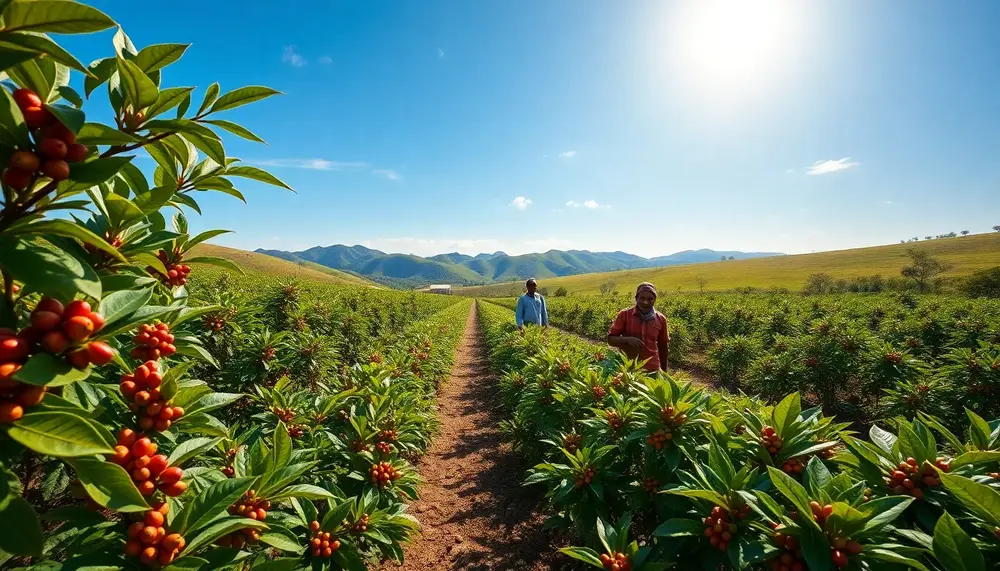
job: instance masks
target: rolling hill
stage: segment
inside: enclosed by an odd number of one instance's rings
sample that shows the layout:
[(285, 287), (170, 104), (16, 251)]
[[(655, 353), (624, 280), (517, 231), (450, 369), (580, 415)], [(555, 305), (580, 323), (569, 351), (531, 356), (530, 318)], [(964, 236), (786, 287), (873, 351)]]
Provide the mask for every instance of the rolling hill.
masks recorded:
[[(879, 274), (886, 278), (900, 275), (900, 269), (908, 263), (907, 251), (912, 248), (926, 251), (953, 267), (942, 277), (962, 277), (982, 269), (1000, 266), (1000, 232), (903, 244), (754, 259), (732, 260), (601, 273), (594, 273), (546, 279), (538, 284), (551, 292), (563, 286), (571, 293), (598, 293), (603, 282), (614, 281), (620, 290), (627, 290), (644, 281), (652, 282), (662, 291), (699, 291), (699, 278), (706, 281), (705, 290), (721, 291), (741, 287), (801, 289), (810, 274), (826, 273), (836, 278), (868, 276)], [(519, 281), (476, 287), (455, 288), (457, 294), (483, 296), (502, 296), (519, 294), (523, 288)]]
[(690, 250), (650, 259), (622, 252), (593, 252), (581, 250), (563, 251), (556, 250), (513, 256), (500, 252), (471, 256), (455, 252), (426, 257), (402, 254), (391, 254), (361, 246), (334, 245), (326, 247), (315, 247), (299, 252), (259, 249), (256, 253), (265, 254), (293, 262), (310, 262), (367, 277), (374, 281), (397, 287), (419, 287), (434, 283), (465, 284), (484, 284), (535, 277), (541, 279), (587, 273), (674, 265), (718, 260), (724, 256), (738, 259), (782, 255), (775, 253), (722, 252), (711, 250)]
[[(193, 249), (190, 257), (201, 256), (208, 256), (224, 258), (234, 262), (243, 269), (248, 272), (271, 274), (281, 277), (294, 278), (317, 282), (360, 285), (374, 285), (373, 282), (357, 276), (310, 262), (293, 262), (257, 253), (210, 244), (200, 244)], [(195, 272), (200, 264), (194, 264)]]

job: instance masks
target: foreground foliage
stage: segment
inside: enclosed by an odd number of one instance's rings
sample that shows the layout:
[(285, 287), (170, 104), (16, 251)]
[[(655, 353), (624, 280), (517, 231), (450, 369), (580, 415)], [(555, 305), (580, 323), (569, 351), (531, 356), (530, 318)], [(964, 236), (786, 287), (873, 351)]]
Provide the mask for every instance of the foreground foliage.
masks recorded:
[(817, 408), (803, 410), (799, 393), (788, 394), (773, 406), (754, 398), (713, 393), (696, 387), (678, 377), (649, 378), (637, 365), (612, 357), (599, 347), (552, 329), (517, 335), (509, 309), (481, 302), (480, 315), (491, 350), (491, 364), (504, 375), (500, 390), (512, 416), (504, 427), (517, 450), (539, 463), (529, 472), (524, 484), (545, 486), (552, 524), (585, 543), (585, 547), (563, 549), (567, 555), (603, 569), (660, 569), (667, 568), (809, 570), (862, 569), (980, 570), (1000, 566), (1000, 421), (987, 421), (969, 409), (963, 413), (966, 428), (957, 435), (936, 418), (924, 414), (912, 421), (897, 419), (872, 429), (864, 440)]
[[(432, 412), (435, 383), (447, 371), (470, 305), (466, 302), (351, 286), (323, 289), (206, 274), (206, 266), (240, 272), (229, 260), (192, 255), (192, 248), (225, 232), (217, 229), (192, 236), (185, 213), (199, 213), (198, 192), (216, 191), (244, 200), (232, 180), (242, 178), (288, 188), (274, 176), (226, 154), (220, 132), (262, 143), (252, 132), (221, 117), (224, 112), (278, 94), (267, 87), (250, 86), (223, 93), (218, 84), (208, 86), (196, 111), (192, 110), (192, 88), (163, 86), (165, 71), (189, 46), (166, 43), (137, 49), (120, 28), (114, 36), (112, 55), (84, 66), (45, 34), (98, 32), (116, 26), (106, 14), (83, 4), (62, 0), (0, 0), (0, 162), (4, 163), (0, 224), (0, 566), (29, 569), (365, 569), (367, 561), (403, 557), (400, 545), (418, 526), (405, 510), (419, 480), (409, 462), (424, 452), (434, 425)], [(84, 98), (68, 84), (72, 73), (82, 73), (85, 97), (106, 90), (113, 124), (94, 123), (83, 111)], [(152, 179), (132, 162), (141, 152), (153, 160)]]

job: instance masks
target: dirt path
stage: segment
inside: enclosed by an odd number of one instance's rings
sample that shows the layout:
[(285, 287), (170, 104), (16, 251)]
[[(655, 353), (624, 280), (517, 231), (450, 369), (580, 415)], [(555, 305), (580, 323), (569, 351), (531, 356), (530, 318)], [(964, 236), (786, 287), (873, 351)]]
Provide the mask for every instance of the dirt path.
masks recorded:
[(401, 565), (388, 562), (381, 570), (461, 570), (465, 571), (510, 570), (544, 571), (559, 568), (549, 536), (541, 530), (543, 517), (535, 512), (539, 497), (520, 485), (526, 469), (502, 442), (498, 424), (503, 417), (496, 391), (496, 379), (490, 375), (484, 339), (478, 321), (478, 308), (474, 305), (469, 315), (463, 339), (458, 349), (450, 379), (440, 388), (438, 396), (441, 430), (417, 468), (426, 483), (420, 489), (421, 498), (410, 507), (422, 525), (422, 536), (405, 548), (405, 562)]

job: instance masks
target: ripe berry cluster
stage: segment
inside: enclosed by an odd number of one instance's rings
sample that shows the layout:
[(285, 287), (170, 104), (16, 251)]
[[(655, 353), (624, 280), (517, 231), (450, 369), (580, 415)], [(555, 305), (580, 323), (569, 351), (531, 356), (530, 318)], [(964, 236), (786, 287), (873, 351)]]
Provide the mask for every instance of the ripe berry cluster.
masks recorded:
[(118, 434), (117, 443), (110, 461), (123, 467), (132, 477), (142, 495), (150, 496), (158, 489), (166, 495), (172, 497), (180, 496), (187, 489), (187, 483), (180, 481), (184, 472), (178, 467), (169, 467), (166, 455), (156, 454), (157, 445), (148, 438), (137, 434), (132, 429), (124, 428)]
[(136, 345), (129, 354), (134, 358), (145, 361), (156, 360), (162, 357), (168, 357), (176, 353), (176, 348), (173, 344), (175, 337), (170, 332), (169, 325), (163, 323), (153, 324), (144, 324), (140, 326), (139, 331), (131, 340)]
[(602, 387), (598, 385), (591, 386), (591, 393), (594, 399), (598, 401), (602, 400), (606, 395), (606, 390)]
[(809, 368), (815, 368), (819, 366), (820, 362), (818, 358), (814, 356), (808, 356), (804, 361), (805, 366)]
[(796, 475), (801, 474), (804, 470), (804, 466), (802, 461), (796, 457), (786, 459), (782, 466), (782, 470), (787, 474), (792, 475)]
[(351, 532), (357, 534), (365, 533), (370, 520), (369, 514), (365, 513), (355, 522), (351, 526)]
[[(256, 490), (249, 490), (235, 503), (228, 508), (228, 512), (233, 515), (239, 515), (257, 521), (265, 521), (267, 517), (267, 511), (271, 506), (269, 501), (257, 495)], [(226, 546), (241, 548), (245, 542), (256, 543), (260, 538), (260, 532), (253, 528), (245, 528), (237, 532), (224, 537), (220, 541), (228, 537), (230, 540)]]
[(183, 408), (172, 406), (161, 398), (160, 387), (162, 380), (157, 361), (150, 360), (136, 368), (134, 372), (121, 377), (120, 389), (124, 397), (130, 401), (129, 408), (138, 415), (138, 426), (140, 430), (147, 431), (151, 430), (162, 431), (166, 430), (178, 419), (184, 414)]
[(158, 259), (162, 262), (167, 271), (166, 275), (151, 267), (146, 270), (153, 274), (163, 283), (168, 286), (173, 287), (181, 286), (185, 285), (191, 270), (190, 266), (180, 263), (180, 256), (174, 256), (172, 260), (170, 254), (164, 250), (160, 250), (157, 255)]
[(610, 554), (605, 553), (600, 555), (600, 560), (604, 568), (610, 571), (631, 571), (631, 563), (627, 555), (617, 551), (616, 553)]
[(39, 345), (42, 350), (54, 355), (67, 354), (67, 359), (75, 368), (84, 369), (90, 364), (101, 366), (110, 362), (114, 357), (114, 351), (106, 342), (94, 341), (84, 344), (92, 335), (103, 328), (105, 321), (102, 315), (92, 310), (90, 304), (82, 300), (75, 300), (65, 306), (57, 300), (43, 297), (31, 313), (31, 325), (23, 330), (19, 335), (28, 341)]
[(666, 445), (667, 442), (672, 440), (674, 436), (670, 428), (660, 428), (653, 433), (647, 436), (647, 444), (648, 444), (658, 451), (662, 450)]
[(606, 354), (602, 351), (599, 350), (594, 353), (593, 358), (595, 361), (600, 362), (605, 360), (606, 356)]
[(780, 554), (769, 562), (772, 571), (805, 571), (807, 567), (798, 539), (794, 536), (784, 534), (780, 531), (785, 526), (778, 524), (772, 524), (774, 531), (773, 537), (775, 544), (780, 548)]
[(398, 434), (396, 430), (387, 429), (380, 432), (377, 438), (379, 441), (386, 442), (395, 442), (398, 438)]
[(393, 450), (393, 446), (388, 442), (380, 441), (376, 443), (376, 448), (380, 455), (387, 456), (391, 455)]
[(760, 433), (761, 443), (768, 451), (773, 456), (777, 456), (783, 445), (782, 439), (777, 435), (773, 427), (769, 426), (764, 426)]
[(572, 364), (567, 361), (560, 360), (558, 363), (558, 371), (560, 375), (565, 375), (569, 373), (572, 368)]
[(287, 429), (289, 436), (293, 439), (298, 439), (304, 434), (305, 430), (305, 425), (301, 424), (289, 424)]
[(128, 539), (124, 549), (125, 555), (132, 558), (139, 558), (142, 563), (149, 566), (168, 565), (174, 561), (185, 546), (185, 540), (181, 535), (176, 533), (168, 534), (164, 526), (169, 507), (165, 502), (155, 504), (152, 510), (145, 512), (141, 521), (136, 521), (129, 526), (127, 533)]
[(331, 536), (329, 532), (320, 531), (320, 524), (317, 520), (310, 523), (310, 530), (313, 532), (310, 541), (311, 556), (319, 558), (330, 558), (332, 554), (340, 549), (342, 543), (336, 538)]
[(611, 409), (607, 411), (607, 422), (610, 427), (614, 430), (619, 430), (623, 425), (623, 420), (620, 415), (616, 410)]
[(372, 483), (377, 485), (378, 487), (383, 488), (390, 486), (393, 482), (401, 477), (401, 472), (394, 467), (390, 462), (385, 461), (372, 465), (370, 472), (370, 476)]
[(901, 365), (903, 362), (903, 358), (900, 352), (889, 352), (884, 355), (884, 360), (889, 363), (895, 365)]
[(611, 379), (611, 383), (612, 387), (618, 389), (625, 385), (625, 378), (623, 373), (615, 373)]
[(831, 558), (835, 566), (839, 568), (846, 567), (849, 563), (849, 555), (859, 555), (863, 550), (863, 546), (857, 541), (835, 535), (830, 535), (830, 545), (832, 549)]
[(582, 442), (582, 435), (571, 433), (564, 436), (562, 443), (562, 447), (569, 452), (574, 453), (578, 450), (580, 445)]
[(658, 413), (660, 420), (668, 426), (678, 427), (685, 423), (687, 419), (686, 413), (678, 413), (673, 405), (667, 405), (660, 409)]
[(22, 88), (15, 91), (13, 95), (24, 119), (35, 140), (35, 149), (20, 149), (11, 155), (7, 168), (3, 174), (3, 182), (13, 189), (20, 191), (30, 187), (38, 174), (58, 182), (67, 179), (71, 173), (69, 164), (83, 161), (88, 153), (87, 147), (76, 143), (76, 135), (68, 128), (57, 120), (44, 106), (39, 96), (30, 90)]
[(578, 488), (591, 484), (595, 476), (595, 469), (592, 467), (586, 467), (583, 471), (578, 474), (575, 485)]
[(934, 465), (925, 461), (922, 466), (918, 467), (918, 463), (914, 458), (910, 457), (898, 465), (884, 480), (892, 493), (899, 495), (907, 494), (919, 499), (924, 497), (924, 488), (941, 486), (941, 481), (935, 468), (947, 473), (950, 469), (950, 463), (943, 458), (937, 458)]
[(705, 528), (704, 535), (709, 538), (710, 544), (722, 551), (726, 551), (730, 542), (735, 535), (738, 529), (737, 524), (731, 521), (730, 513), (726, 510), (719, 506), (714, 506), (710, 515), (704, 519)]
[(661, 486), (661, 483), (656, 479), (652, 477), (644, 477), (643, 482), (643, 487), (647, 492), (652, 494), (657, 492)]

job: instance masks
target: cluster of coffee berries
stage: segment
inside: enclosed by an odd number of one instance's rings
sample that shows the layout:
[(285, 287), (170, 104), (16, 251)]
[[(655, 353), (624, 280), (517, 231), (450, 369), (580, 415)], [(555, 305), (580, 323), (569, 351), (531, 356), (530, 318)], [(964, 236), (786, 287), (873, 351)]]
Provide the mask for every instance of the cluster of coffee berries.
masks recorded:
[(289, 424), (287, 427), (287, 431), (289, 435), (292, 439), (297, 439), (303, 436), (305, 429), (305, 424)]
[(626, 554), (619, 552), (611, 554), (604, 553), (600, 555), (600, 560), (604, 568), (605, 569), (611, 571), (631, 571), (631, 563), (628, 556)]
[(390, 456), (393, 450), (393, 445), (388, 442), (380, 441), (376, 443), (376, 448), (380, 455), (385, 456)]
[(351, 532), (357, 534), (365, 533), (370, 520), (370, 514), (364, 513), (359, 519), (350, 526)]
[(680, 413), (671, 405), (663, 406), (658, 413), (660, 420), (669, 427), (678, 427), (684, 424), (688, 417), (686, 413)]
[(613, 388), (620, 389), (625, 383), (625, 378), (623, 373), (615, 373), (611, 378), (611, 384)]
[(384, 461), (373, 465), (370, 470), (370, 476), (371, 482), (381, 488), (385, 488), (391, 485), (396, 480), (402, 476), (402, 473), (398, 470), (388, 461)]
[(622, 428), (624, 422), (620, 414), (616, 410), (612, 409), (608, 409), (606, 412), (607, 423), (612, 430), (618, 430)]
[(831, 558), (834, 565), (839, 568), (846, 567), (849, 563), (849, 555), (859, 555), (863, 550), (863, 546), (857, 541), (835, 535), (830, 535), (829, 539), (832, 550), (831, 554)]
[(575, 433), (569, 433), (564, 436), (562, 442), (562, 447), (570, 453), (575, 453), (579, 448), (582, 442), (583, 436)]
[(377, 440), (385, 442), (394, 442), (398, 440), (398, 434), (396, 430), (390, 429), (386, 429), (381, 431), (378, 435)]
[(145, 496), (150, 496), (158, 489), (166, 495), (172, 497), (180, 496), (187, 489), (187, 484), (181, 481), (184, 472), (178, 467), (169, 467), (167, 456), (156, 453), (158, 446), (148, 438), (140, 435), (127, 428), (122, 428), (117, 437), (117, 445), (110, 460), (129, 472), (139, 491)]
[(168, 534), (165, 526), (165, 516), (170, 508), (164, 501), (154, 505), (153, 509), (144, 513), (142, 521), (136, 521), (129, 526), (127, 533), (128, 540), (125, 545), (124, 551), (126, 556), (133, 558), (139, 558), (142, 563), (149, 566), (168, 565), (174, 561), (185, 546), (185, 540), (180, 534), (174, 533)]
[(274, 415), (278, 417), (280, 421), (287, 423), (291, 421), (295, 418), (296, 414), (294, 410), (275, 406), (271, 408)]
[(901, 365), (903, 362), (903, 358), (901, 353), (897, 352), (889, 352), (884, 355), (884, 360), (888, 363), (895, 365)]
[(180, 263), (180, 256), (178, 255), (171, 258), (170, 254), (164, 250), (160, 250), (157, 255), (158, 259), (162, 262), (168, 273), (164, 274), (151, 266), (146, 269), (164, 284), (171, 287), (183, 286), (187, 283), (187, 279), (192, 269), (187, 265)]
[(605, 360), (606, 358), (606, 354), (602, 351), (599, 350), (594, 353), (593, 358), (595, 361), (600, 362)]
[(947, 473), (950, 469), (950, 463), (943, 458), (937, 458), (934, 465), (925, 461), (921, 467), (914, 458), (910, 457), (898, 465), (884, 480), (887, 486), (893, 494), (902, 495), (910, 495), (920, 500), (925, 496), (924, 487), (936, 487), (942, 484), (936, 468)]
[[(267, 517), (267, 511), (271, 506), (270, 502), (258, 496), (255, 490), (249, 490), (234, 504), (227, 509), (231, 515), (237, 515), (258, 521), (265, 521)], [(218, 540), (219, 545), (241, 549), (247, 542), (252, 543), (259, 541), (261, 533), (257, 529), (248, 527), (231, 534), (224, 536)]]
[(14, 375), (20, 370), (30, 351), (29, 343), (23, 338), (16, 335), (13, 330), (0, 328), (0, 424), (9, 424), (22, 418), (25, 409), (39, 404), (44, 397), (47, 388), (23, 384), (14, 379)]
[(58, 182), (67, 179), (71, 173), (69, 163), (81, 162), (87, 157), (88, 151), (87, 147), (76, 143), (76, 134), (57, 120), (44, 106), (38, 95), (30, 90), (22, 88), (13, 92), (14, 99), (35, 139), (35, 149), (21, 149), (13, 153), (3, 174), (3, 180), (6, 185), (15, 190), (20, 191), (30, 187), (39, 174)]
[(779, 548), (779, 555), (770, 561), (770, 567), (772, 571), (805, 571), (807, 567), (798, 539), (794, 536), (785, 534), (780, 531), (785, 527), (779, 524), (771, 524), (774, 530), (773, 539), (775, 543)]
[(594, 399), (598, 401), (602, 400), (606, 395), (606, 389), (599, 385), (595, 385), (591, 387), (591, 393)]
[(105, 321), (102, 315), (92, 310), (88, 302), (81, 300), (75, 300), (64, 306), (57, 300), (50, 298), (42, 298), (31, 313), (31, 325), (20, 332), (20, 336), (33, 344), (40, 346), (41, 350), (54, 355), (66, 354), (66, 358), (75, 368), (84, 369), (90, 364), (102, 366), (114, 359), (114, 350), (106, 343), (99, 341), (86, 342), (94, 334), (103, 328)]
[(655, 478), (646, 476), (643, 480), (643, 487), (645, 491), (651, 494), (657, 492), (661, 486), (661, 483)]
[(646, 440), (647, 444), (653, 447), (656, 451), (660, 451), (666, 446), (667, 442), (672, 440), (674, 436), (672, 430), (669, 428), (661, 428), (648, 435)]
[(596, 471), (592, 466), (588, 466), (578, 473), (575, 484), (576, 488), (580, 488), (586, 485), (590, 485), (595, 477)]
[(176, 353), (176, 348), (173, 344), (175, 337), (171, 334), (169, 325), (164, 323), (144, 324), (140, 326), (137, 334), (131, 340), (136, 345), (129, 354), (134, 358), (145, 361), (156, 360), (162, 357), (168, 357)]
[(782, 439), (779, 437), (772, 426), (764, 426), (760, 433), (760, 442), (772, 456), (777, 456), (783, 445)]
[(818, 358), (814, 356), (808, 356), (804, 361), (804, 365), (809, 368), (815, 368), (819, 366), (820, 362)]
[(162, 379), (157, 361), (150, 360), (136, 368), (133, 373), (122, 375), (120, 385), (120, 389), (123, 395), (129, 401), (129, 408), (137, 414), (139, 429), (145, 431), (153, 430), (160, 431), (167, 430), (178, 419), (184, 414), (183, 408), (172, 406), (162, 398), (160, 390)]
[(709, 516), (704, 519), (705, 528), (704, 535), (709, 538), (710, 544), (722, 551), (726, 551), (730, 542), (737, 532), (738, 527), (736, 523), (731, 520), (730, 513), (726, 510), (719, 506), (714, 506)]
[(825, 524), (827, 519), (833, 512), (834, 508), (833, 504), (822, 505), (815, 501), (810, 502), (810, 506), (814, 519), (819, 523), (822, 528)]
[(559, 360), (557, 365), (558, 371), (560, 375), (565, 375), (569, 373), (572, 368), (572, 364), (568, 361), (563, 360)]
[(340, 549), (342, 543), (335, 537), (331, 537), (331, 533), (321, 531), (320, 523), (314, 520), (310, 524), (310, 529), (312, 533), (310, 540), (310, 551), (313, 557), (320, 558), (329, 558), (334, 553)]
[(802, 473), (805, 467), (802, 461), (798, 457), (794, 457), (785, 460), (782, 466), (782, 470), (787, 474), (795, 476)]

